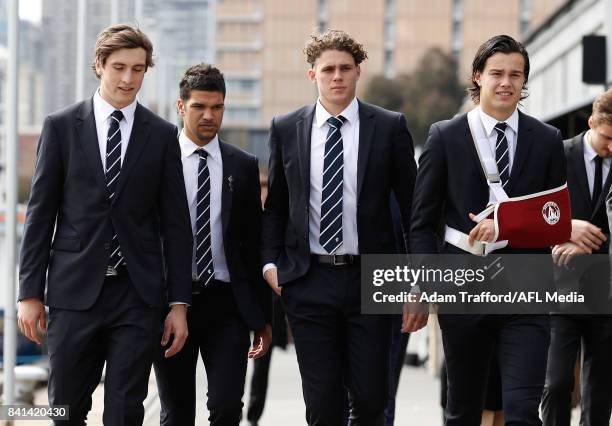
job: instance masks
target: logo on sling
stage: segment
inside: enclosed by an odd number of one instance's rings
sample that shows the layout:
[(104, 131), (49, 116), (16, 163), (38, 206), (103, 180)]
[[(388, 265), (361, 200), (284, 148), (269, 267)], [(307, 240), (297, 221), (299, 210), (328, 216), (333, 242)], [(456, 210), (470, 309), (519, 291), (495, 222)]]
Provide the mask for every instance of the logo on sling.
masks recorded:
[(560, 216), (560, 209), (558, 205), (554, 202), (550, 201), (545, 204), (542, 209), (542, 215), (545, 221), (550, 225), (554, 225), (559, 222)]

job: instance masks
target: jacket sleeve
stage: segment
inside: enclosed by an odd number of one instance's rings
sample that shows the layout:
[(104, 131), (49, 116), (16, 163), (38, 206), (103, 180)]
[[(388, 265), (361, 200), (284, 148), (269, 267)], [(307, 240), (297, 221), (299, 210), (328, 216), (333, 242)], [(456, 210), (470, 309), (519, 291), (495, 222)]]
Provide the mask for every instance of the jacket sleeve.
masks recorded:
[(160, 218), (163, 241), (164, 257), (166, 264), (166, 280), (168, 301), (191, 304), (191, 267), (193, 240), (185, 188), (176, 127), (172, 126), (168, 135), (168, 144), (164, 166), (161, 191), (159, 196)]
[(280, 255), (284, 245), (285, 230), (288, 218), (288, 207), (289, 203), (287, 182), (284, 172), (282, 153), (282, 146), (277, 134), (275, 119), (271, 122), (269, 141), (270, 153), (268, 173), (268, 193), (265, 204), (262, 223), (262, 266), (268, 263), (275, 263)]
[(37, 159), (32, 182), (30, 198), (27, 209), (21, 246), (19, 276), (20, 285), (18, 299), (35, 298), (43, 300), (45, 291), (46, 277), (50, 256), (51, 242), (63, 193), (62, 188), (64, 175), (60, 145), (60, 141), (52, 117), (47, 117), (44, 122), (37, 150)]
[(438, 252), (438, 238), (437, 234), (441, 218), (443, 214), (444, 199), (447, 191), (446, 185), (447, 179), (447, 167), (440, 129), (437, 124), (433, 124), (430, 128), (427, 140), (419, 160), (419, 168), (416, 180), (413, 203), (410, 249), (413, 254), (430, 254)]
[(263, 311), (266, 323), (272, 324), (272, 291), (263, 278), (261, 267), (260, 254), (262, 217), (261, 190), (259, 178), (259, 171), (257, 158), (253, 158), (249, 173), (249, 182), (250, 188), (248, 192), (247, 209), (247, 220), (245, 232), (246, 238), (246, 259), (249, 277), (252, 285), (253, 285)]
[(414, 146), (412, 137), (407, 127), (406, 119), (403, 114), (399, 114), (393, 146), (392, 163), (392, 185), (394, 194), (400, 211), (404, 242), (404, 247), (409, 248), (410, 236), (410, 224), (414, 189), (417, 170), (416, 164), (414, 158)]

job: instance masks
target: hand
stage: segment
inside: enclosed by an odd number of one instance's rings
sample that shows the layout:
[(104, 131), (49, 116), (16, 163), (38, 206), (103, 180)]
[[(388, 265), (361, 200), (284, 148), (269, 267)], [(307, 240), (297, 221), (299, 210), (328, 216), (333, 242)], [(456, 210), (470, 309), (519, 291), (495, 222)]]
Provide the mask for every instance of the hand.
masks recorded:
[(256, 359), (264, 356), (267, 352), (269, 348), (272, 341), (272, 327), (270, 324), (266, 324), (262, 329), (255, 331), (254, 336), (253, 344), (251, 349), (248, 354), (248, 358)]
[(403, 315), (401, 333), (408, 333), (415, 332), (426, 326), (428, 321), (428, 305), (420, 302), (408, 302), (403, 305)]
[(21, 332), (30, 340), (40, 345), (42, 341), (39, 333), (45, 333), (47, 328), (46, 325), (46, 315), (44, 306), (41, 300), (34, 298), (28, 298), (20, 301), (18, 305), (18, 326)]
[(167, 345), (172, 335), (173, 339), (171, 346), (164, 353), (165, 358), (170, 358), (179, 352), (183, 347), (186, 341), (188, 334), (188, 329), (186, 316), (187, 312), (187, 305), (183, 304), (173, 304), (164, 322), (164, 330), (161, 342), (162, 347), (163, 346)]
[(475, 219), (477, 217), (473, 213), (469, 213), (469, 218), (478, 224), (470, 231), (468, 242), (471, 247), (474, 243), (474, 241), (487, 242), (495, 242), (495, 227), (493, 219), (484, 219), (478, 223)]
[(264, 274), (264, 278), (268, 284), (272, 289), (279, 297), (281, 296), (282, 288), (279, 287), (278, 283), (277, 268), (269, 268)]
[(586, 221), (582, 220), (572, 219), (572, 229), (570, 241), (578, 245), (583, 250), (598, 250), (602, 244), (607, 239), (601, 230), (601, 229)]
[(554, 263), (559, 266), (567, 266), (574, 255), (590, 254), (592, 250), (588, 249), (584, 249), (578, 245), (570, 241), (559, 245), (554, 246), (552, 250), (552, 254)]

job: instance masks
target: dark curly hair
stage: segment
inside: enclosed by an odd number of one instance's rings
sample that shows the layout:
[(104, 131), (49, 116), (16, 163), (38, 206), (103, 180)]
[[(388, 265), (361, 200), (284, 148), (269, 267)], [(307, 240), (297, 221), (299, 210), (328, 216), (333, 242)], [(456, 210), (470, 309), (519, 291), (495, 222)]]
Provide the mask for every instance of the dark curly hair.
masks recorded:
[(348, 34), (341, 30), (329, 29), (320, 35), (312, 34), (309, 40), (304, 47), (304, 51), (308, 63), (313, 67), (316, 61), (325, 50), (337, 50), (346, 52), (352, 55), (357, 66), (368, 57), (364, 47)]
[(480, 87), (477, 83), (475, 77), (476, 73), (483, 73), (487, 59), (497, 53), (502, 53), (506, 54), (515, 53), (519, 53), (523, 56), (524, 62), (524, 72), (525, 80), (523, 84), (520, 101), (528, 97), (527, 85), (530, 67), (528, 53), (522, 44), (511, 37), (507, 35), (498, 35), (491, 38), (481, 45), (478, 50), (473, 61), (472, 68), (472, 72), (470, 80), (471, 86), (468, 91), (474, 103), (479, 105), (480, 99)]
[(221, 92), (225, 99), (226, 92), (226, 88), (223, 74), (221, 73), (219, 69), (208, 64), (201, 63), (192, 66), (187, 69), (179, 84), (180, 92), (180, 97), (183, 102), (187, 101), (190, 97), (192, 90), (197, 90), (217, 92)]

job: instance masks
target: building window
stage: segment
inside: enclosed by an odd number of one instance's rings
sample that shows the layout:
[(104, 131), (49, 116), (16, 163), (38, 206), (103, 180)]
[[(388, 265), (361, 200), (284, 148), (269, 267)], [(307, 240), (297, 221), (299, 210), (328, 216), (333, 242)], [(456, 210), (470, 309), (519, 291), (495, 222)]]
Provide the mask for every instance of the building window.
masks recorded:
[(318, 21), (318, 28), (320, 33), (326, 32), (328, 25), (329, 17), (328, 4), (328, 0), (318, 0), (318, 10), (319, 14)]
[(526, 37), (530, 29), (532, 2), (531, 0), (521, 0), (520, 4), (519, 23), (520, 30), (522, 38)]
[(394, 58), (393, 51), (391, 50), (385, 50), (384, 59), (384, 72), (386, 77), (388, 78), (392, 78), (395, 76), (394, 67)]
[(451, 51), (455, 59), (459, 59), (463, 45), (463, 36), (462, 32), (463, 28), (463, 0), (453, 0), (452, 21), (451, 44)]
[(238, 122), (242, 123), (247, 122), (252, 124), (256, 124), (259, 120), (259, 108), (255, 107), (226, 107), (224, 115), (224, 119), (228, 122)]

